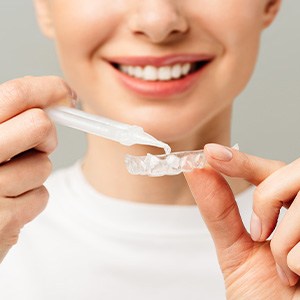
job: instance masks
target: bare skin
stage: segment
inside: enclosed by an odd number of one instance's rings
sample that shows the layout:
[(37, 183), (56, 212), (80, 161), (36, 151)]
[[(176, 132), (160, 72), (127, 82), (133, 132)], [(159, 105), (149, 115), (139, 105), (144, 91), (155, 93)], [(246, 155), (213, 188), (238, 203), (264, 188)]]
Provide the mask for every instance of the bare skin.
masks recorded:
[[(169, 144), (173, 151), (202, 149), (209, 141), (229, 146), (230, 142), (231, 113), (233, 102), (236, 97), (246, 85), (252, 73), (258, 53), (260, 37), (263, 30), (271, 24), (279, 8), (280, 1), (260, 0), (232, 0), (228, 1), (216, 0), (187, 1), (169, 0), (142, 1), (136, 0), (101, 1), (87, 0), (82, 5), (82, 0), (35, 0), (37, 15), (43, 33), (55, 43), (63, 72), (68, 82), (76, 91), (83, 106), (84, 110), (120, 121), (141, 126), (147, 132)], [(88, 181), (96, 190), (109, 196), (129, 201), (168, 204), (195, 205), (194, 200), (182, 175), (169, 178), (159, 178), (133, 177), (125, 170), (124, 155), (128, 153), (132, 154), (161, 153), (161, 149), (149, 148), (141, 146), (127, 147), (93, 136), (88, 136), (88, 149), (83, 162), (83, 172)], [(110, 63), (112, 57), (126, 56), (151, 57), (163, 57), (167, 55), (203, 54), (207, 53), (215, 57), (204, 77), (200, 76), (195, 85), (183, 93), (178, 93), (171, 96), (152, 97), (138, 94), (122, 85), (119, 81)], [(239, 192), (244, 183), (229, 180), (234, 192)], [(199, 5), (203, 8), (195, 11), (195, 6)]]
[[(44, 34), (55, 41), (62, 67), (68, 82), (78, 93), (86, 111), (142, 126), (148, 132), (170, 144), (173, 150), (202, 149), (209, 141), (230, 146), (230, 120), (233, 101), (248, 82), (254, 67), (259, 46), (260, 33), (273, 21), (280, 6), (280, 0), (241, 0), (220, 1), (202, 0), (202, 9), (195, 12), (195, 1), (130, 1), (131, 5), (126, 1), (85, 1), (83, 6), (81, 0), (35, 0), (38, 16)], [(238, 159), (232, 162), (230, 171), (210, 158), (209, 163), (216, 170), (230, 177), (240, 177), (238, 181), (229, 179), (231, 186), (217, 173), (211, 170), (198, 171), (187, 175), (190, 191), (182, 176), (157, 179), (129, 177), (123, 166), (123, 154), (129, 150), (108, 141), (89, 136), (89, 148), (84, 161), (83, 170), (85, 176), (95, 189), (108, 195), (132, 201), (192, 205), (196, 201), (214, 238), (226, 284), (228, 299), (264, 299), (280, 297), (284, 299), (296, 299), (299, 289), (296, 285), (299, 273), (298, 261), (299, 239), (299, 206), (295, 191), (300, 189), (295, 183), (298, 175), (297, 162), (293, 163), (287, 173), (282, 163), (265, 161), (246, 155), (248, 164)], [(17, 241), (21, 228), (37, 216), (46, 206), (48, 195), (43, 184), (52, 169), (48, 156), (56, 147), (55, 128), (42, 109), (55, 104), (64, 99), (74, 98), (74, 94), (61, 79), (51, 77), (37, 78), (30, 77), (9, 82), (0, 86), (0, 133), (2, 146), (0, 160), (0, 261)], [(119, 84), (115, 78), (111, 65), (106, 62), (110, 56), (137, 54), (147, 56), (153, 53), (157, 56), (193, 51), (207, 50), (215, 57), (208, 77), (185, 94), (158, 101), (136, 95)], [(272, 203), (270, 195), (256, 196), (254, 200), (254, 211), (261, 220), (261, 231), (258, 238), (258, 223), (253, 221), (252, 240), (241, 224), (233, 196), (245, 187), (245, 179), (260, 186), (278, 187), (287, 174), (289, 176), (288, 183), (283, 190), (284, 197), (276, 200), (285, 201), (290, 209), (286, 219), (277, 233), (271, 243), (265, 241), (274, 226), (274, 207), (278, 208), (278, 201)], [(281, 284), (284, 280), (281, 272), (276, 276), (275, 261), (287, 275), (289, 287)], [(144, 154), (151, 149), (143, 147), (134, 147), (131, 151), (135, 154)], [(264, 220), (263, 216), (270, 211), (270, 219)], [(258, 277), (266, 284), (257, 284)]]
[(13, 80), (0, 85), (0, 131), (1, 139), (0, 144), (1, 148), (0, 159), (0, 263), (11, 247), (17, 242), (19, 234), (23, 226), (35, 218), (46, 206), (49, 194), (43, 184), (51, 172), (52, 166), (48, 156), (55, 148), (57, 143), (56, 132), (54, 125), (42, 109), (60, 103), (70, 105), (68, 99), (72, 99), (75, 95), (62, 79), (52, 76), (39, 78), (29, 77)]
[[(233, 155), (232, 159), (220, 160), (221, 147), (218, 152), (210, 153), (208, 144), (205, 149), (210, 167), (185, 174), (188, 183), (203, 217), (213, 238), (217, 252), (220, 265), (224, 277), (228, 299), (300, 299), (299, 269), (299, 242), (300, 238), (298, 221), (300, 213), (299, 206), (300, 198), (297, 194), (300, 186), (291, 176), (288, 180), (291, 188), (289, 192), (281, 183), (286, 177), (286, 169), (298, 168), (299, 160), (285, 166), (281, 161), (273, 161), (255, 157), (230, 149)], [(251, 237), (243, 225), (232, 191), (220, 172), (229, 176), (245, 178), (257, 187), (254, 194), (254, 210), (261, 221), (261, 228), (258, 238), (257, 225), (254, 218), (251, 225)], [(277, 206), (280, 201), (280, 209), (283, 205), (291, 207), (277, 228), (271, 241), (266, 240), (276, 224), (279, 210), (271, 209)], [(282, 193), (283, 197), (279, 200), (274, 197), (277, 193)]]

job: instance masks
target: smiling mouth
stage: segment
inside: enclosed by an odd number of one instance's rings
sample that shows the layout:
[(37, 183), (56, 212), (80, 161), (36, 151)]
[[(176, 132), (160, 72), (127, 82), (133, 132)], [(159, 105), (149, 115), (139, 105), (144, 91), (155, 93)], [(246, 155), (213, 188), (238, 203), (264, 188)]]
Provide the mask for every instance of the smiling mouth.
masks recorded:
[(111, 63), (112, 66), (119, 71), (133, 78), (140, 79), (146, 81), (171, 81), (181, 79), (187, 77), (187, 76), (196, 72), (205, 67), (212, 59), (203, 60), (192, 62), (186, 62), (160, 66), (161, 67), (155, 66), (150, 64), (145, 66), (139, 65), (131, 65), (115, 63)]

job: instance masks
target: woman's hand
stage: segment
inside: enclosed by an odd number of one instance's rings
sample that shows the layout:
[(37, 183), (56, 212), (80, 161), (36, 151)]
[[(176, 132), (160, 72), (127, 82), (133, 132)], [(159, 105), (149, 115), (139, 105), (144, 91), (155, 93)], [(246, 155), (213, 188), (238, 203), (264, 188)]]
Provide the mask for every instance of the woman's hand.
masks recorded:
[(27, 223), (36, 217), (46, 206), (48, 194), (43, 184), (51, 172), (51, 163), (48, 156), (55, 148), (57, 143), (56, 132), (54, 125), (42, 109), (63, 101), (70, 103), (69, 99), (73, 99), (75, 95), (62, 79), (52, 76), (50, 77), (27, 77), (10, 81), (0, 85), (0, 263), (11, 247), (17, 242), (20, 230)]
[[(228, 299), (300, 299), (300, 287), (297, 283), (300, 273), (300, 159), (286, 166), (282, 162), (267, 160), (242, 153), (238, 151), (213, 144), (205, 146), (205, 152), (208, 162), (211, 167), (185, 174), (188, 183), (204, 219), (210, 231), (215, 244), (220, 265), (224, 276)], [(253, 215), (251, 222), (251, 237), (247, 232), (242, 222), (232, 191), (220, 172), (228, 176), (243, 178), (257, 186), (254, 195)], [(275, 228), (281, 206), (290, 207), (275, 231), (271, 241), (265, 241)]]

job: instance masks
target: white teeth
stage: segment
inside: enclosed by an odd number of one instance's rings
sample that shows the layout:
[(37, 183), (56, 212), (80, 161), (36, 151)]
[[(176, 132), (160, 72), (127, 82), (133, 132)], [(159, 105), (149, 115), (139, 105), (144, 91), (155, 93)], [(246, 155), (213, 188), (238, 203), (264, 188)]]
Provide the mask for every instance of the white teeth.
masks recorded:
[(134, 76), (138, 78), (142, 78), (141, 79), (143, 78), (143, 74), (144, 74), (143, 68), (138, 66), (139, 67), (135, 67), (134, 70)]
[(183, 65), (182, 68), (183, 75), (186, 75), (190, 72), (191, 68), (191, 64), (189, 63), (187, 63)]
[(144, 67), (138, 66), (134, 66), (120, 65), (119, 69), (122, 72), (133, 77), (139, 78), (148, 81), (154, 81), (158, 80), (163, 81), (167, 81), (173, 79), (178, 79), (189, 74), (192, 68), (192, 63), (186, 63), (182, 65), (178, 64), (171, 66), (163, 66), (158, 68), (154, 66), (149, 65)]
[(172, 76), (171, 75), (171, 67), (169, 66), (163, 66), (165, 67), (160, 67), (158, 70), (158, 79), (163, 81), (166, 80), (170, 80)]
[(134, 67), (133, 66), (129, 66), (128, 69), (128, 73), (130, 76), (134, 76)]
[(182, 73), (182, 69), (180, 65), (178, 64), (177, 64), (173, 66), (172, 69), (172, 78), (179, 79), (177, 78), (181, 77)]
[(158, 71), (157, 73), (157, 68), (153, 66), (146, 66), (144, 69), (143, 75), (143, 79), (146, 80), (150, 80), (154, 81), (157, 80), (157, 75)]

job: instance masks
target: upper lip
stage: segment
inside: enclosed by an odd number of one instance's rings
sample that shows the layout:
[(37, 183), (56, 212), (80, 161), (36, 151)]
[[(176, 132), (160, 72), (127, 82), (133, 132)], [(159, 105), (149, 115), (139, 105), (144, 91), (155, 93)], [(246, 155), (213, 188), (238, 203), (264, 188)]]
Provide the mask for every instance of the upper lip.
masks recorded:
[(149, 65), (159, 67), (169, 65), (173, 65), (179, 63), (190, 63), (202, 61), (210, 61), (215, 57), (211, 54), (175, 54), (177, 55), (171, 54), (173, 55), (168, 55), (159, 57), (155, 56), (118, 56), (106, 58), (107, 61), (113, 64), (117, 64), (135, 66), (139, 66), (143, 67)]

